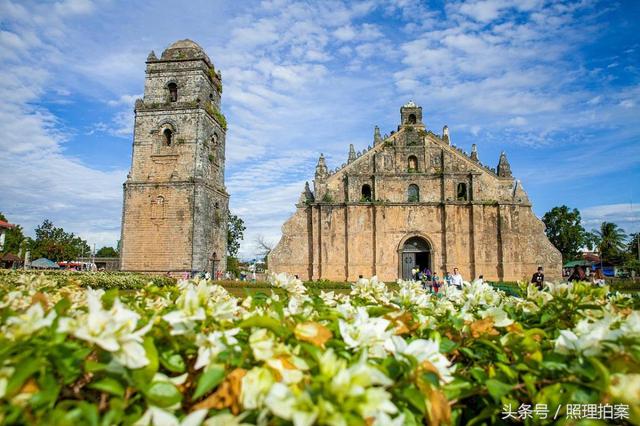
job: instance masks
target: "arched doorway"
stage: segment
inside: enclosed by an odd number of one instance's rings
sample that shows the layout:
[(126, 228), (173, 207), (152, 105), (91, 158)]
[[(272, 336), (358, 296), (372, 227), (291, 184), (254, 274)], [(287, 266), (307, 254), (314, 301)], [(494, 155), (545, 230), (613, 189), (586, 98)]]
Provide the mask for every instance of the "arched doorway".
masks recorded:
[(411, 270), (417, 267), (422, 271), (426, 269), (432, 270), (431, 255), (431, 244), (423, 238), (416, 236), (408, 239), (402, 247), (400, 255), (402, 279), (409, 280), (413, 278), (412, 275)]

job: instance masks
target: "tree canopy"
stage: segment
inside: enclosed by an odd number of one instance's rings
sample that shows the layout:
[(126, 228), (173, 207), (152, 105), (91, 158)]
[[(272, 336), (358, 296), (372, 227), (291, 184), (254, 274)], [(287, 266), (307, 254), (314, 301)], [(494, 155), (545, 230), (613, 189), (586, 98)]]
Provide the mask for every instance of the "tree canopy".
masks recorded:
[(595, 237), (598, 250), (603, 261), (616, 264), (624, 261), (625, 249), (625, 245), (626, 233), (618, 225), (612, 222), (603, 222), (598, 230), (593, 231), (592, 233)]
[(83, 255), (89, 255), (91, 250), (87, 242), (74, 234), (67, 232), (62, 228), (54, 226), (52, 222), (45, 218), (42, 224), (37, 227), (35, 231), (36, 237), (31, 243), (31, 258), (34, 259), (41, 257), (45, 257), (54, 261), (73, 260)]
[(118, 251), (114, 248), (109, 246), (109, 247), (106, 246), (101, 248), (96, 252), (96, 257), (118, 257), (119, 255)]
[(231, 214), (228, 217), (227, 249), (228, 255), (231, 257), (236, 257), (238, 253), (240, 247), (240, 243), (243, 239), (246, 228), (243, 219), (235, 215)]
[(581, 223), (581, 219), (580, 212), (576, 209), (571, 209), (565, 205), (554, 208), (545, 214), (542, 219), (546, 227), (545, 232), (552, 244), (560, 251), (564, 262), (577, 258), (579, 251), (587, 242), (587, 234)]

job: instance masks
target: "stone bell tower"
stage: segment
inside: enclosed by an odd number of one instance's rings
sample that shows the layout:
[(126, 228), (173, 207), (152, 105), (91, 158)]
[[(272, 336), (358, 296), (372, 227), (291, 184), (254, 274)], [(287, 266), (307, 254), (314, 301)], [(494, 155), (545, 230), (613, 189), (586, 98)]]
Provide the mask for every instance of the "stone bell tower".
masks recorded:
[(213, 274), (226, 270), (226, 257), (228, 196), (224, 183), (226, 120), (220, 111), (221, 76), (201, 47), (191, 40), (180, 40), (168, 47), (158, 59), (153, 51), (147, 57), (144, 97), (136, 101), (134, 135), (131, 170), (124, 185), (124, 195), (121, 243), (121, 270), (179, 274), (183, 272), (207, 271)]

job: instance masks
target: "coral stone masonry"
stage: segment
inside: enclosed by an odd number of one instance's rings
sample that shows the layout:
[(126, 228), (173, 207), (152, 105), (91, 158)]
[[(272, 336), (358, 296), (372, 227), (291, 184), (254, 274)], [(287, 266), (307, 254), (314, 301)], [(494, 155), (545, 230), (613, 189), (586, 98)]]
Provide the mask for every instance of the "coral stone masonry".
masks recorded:
[(219, 109), (222, 89), (221, 76), (201, 47), (190, 40), (180, 40), (168, 47), (158, 59), (153, 51), (147, 58), (144, 97), (136, 101), (132, 164), (124, 188), (121, 246), (121, 269), (126, 271), (159, 272), (210, 271), (213, 275), (226, 269), (226, 235), (229, 197), (224, 184), (226, 122)]
[(346, 163), (334, 170), (329, 170), (322, 153), (316, 167), (313, 191), (307, 183), (302, 193), (295, 214), (283, 225), (283, 236), (269, 256), (269, 267), (274, 272), (290, 272), (304, 279), (355, 280), (360, 275), (368, 276), (375, 275), (386, 281), (410, 277), (413, 268), (428, 269), (442, 274), (457, 267), (466, 280), (483, 275), (485, 279), (510, 281), (530, 277), (538, 266), (544, 266), (547, 278), (561, 278), (561, 255), (545, 236), (543, 223), (532, 212), (531, 204), (520, 182), (514, 179), (505, 152), (501, 154), (496, 169), (488, 168), (480, 162), (478, 148), (475, 144), (470, 155), (451, 145), (448, 127), (444, 128), (441, 136), (427, 130), (423, 122), (422, 108), (411, 101), (401, 107), (401, 125), (390, 135), (382, 136), (378, 128), (374, 129), (373, 147), (357, 153), (351, 145)]

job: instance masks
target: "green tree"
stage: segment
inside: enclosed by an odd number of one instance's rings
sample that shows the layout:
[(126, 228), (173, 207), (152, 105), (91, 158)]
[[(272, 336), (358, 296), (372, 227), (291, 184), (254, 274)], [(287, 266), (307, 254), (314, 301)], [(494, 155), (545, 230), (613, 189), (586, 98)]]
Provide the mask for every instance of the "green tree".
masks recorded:
[(603, 261), (615, 264), (623, 263), (625, 260), (625, 252), (624, 254), (626, 234), (617, 224), (610, 222), (603, 222), (601, 225), (599, 230), (594, 230), (592, 233), (596, 238), (598, 250)]
[[(22, 244), (25, 238), (22, 227), (20, 225), (16, 225), (12, 228), (5, 231), (5, 242), (4, 247), (2, 251), (4, 253), (12, 253), (16, 255), (20, 253), (21, 244)], [(1, 213), (0, 214), (0, 220), (7, 222), (11, 222)]]
[(227, 233), (227, 271), (238, 277), (240, 271), (237, 257), (241, 242), (243, 239), (246, 228), (242, 219), (235, 215), (229, 214), (228, 218)]
[(118, 251), (112, 247), (108, 247), (107, 246), (100, 248), (96, 253), (96, 257), (118, 257), (119, 255)]
[(92, 252), (87, 242), (74, 234), (66, 232), (61, 228), (55, 227), (51, 221), (45, 219), (41, 225), (37, 227), (35, 231), (36, 237), (31, 243), (32, 259), (43, 257), (56, 261), (73, 260), (83, 255), (87, 256)]
[(238, 252), (240, 247), (240, 243), (243, 239), (246, 228), (244, 225), (244, 221), (239, 217), (235, 215), (230, 214), (228, 217), (228, 223), (227, 246), (227, 252), (230, 257), (237, 257)]
[(581, 223), (581, 219), (580, 212), (576, 209), (570, 209), (565, 204), (559, 207), (555, 207), (545, 214), (542, 219), (546, 227), (545, 232), (551, 242), (561, 253), (564, 261), (571, 260), (577, 258), (580, 248), (584, 246), (587, 234)]
[(639, 248), (640, 250), (640, 233), (633, 233), (629, 235), (630, 238), (627, 247), (627, 249), (631, 259), (635, 260), (640, 261)]

